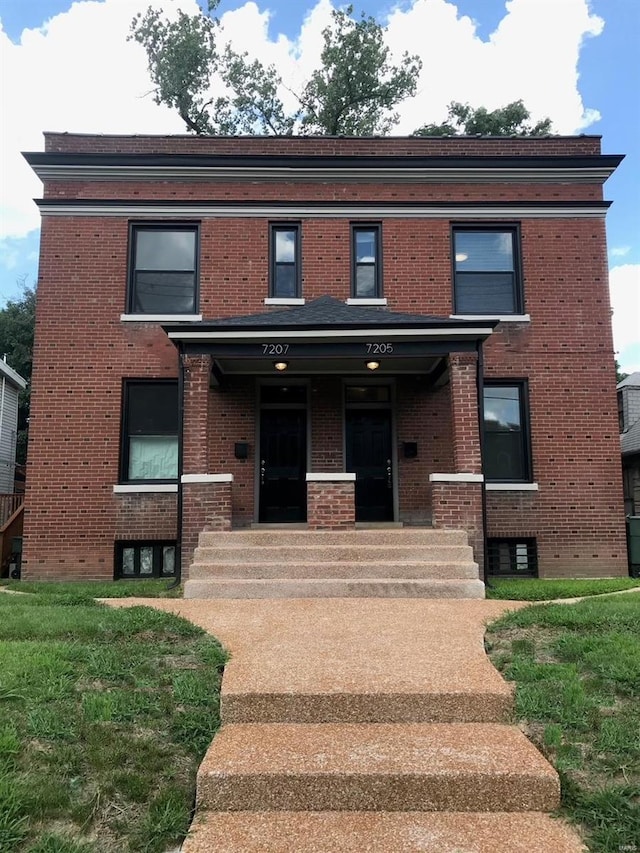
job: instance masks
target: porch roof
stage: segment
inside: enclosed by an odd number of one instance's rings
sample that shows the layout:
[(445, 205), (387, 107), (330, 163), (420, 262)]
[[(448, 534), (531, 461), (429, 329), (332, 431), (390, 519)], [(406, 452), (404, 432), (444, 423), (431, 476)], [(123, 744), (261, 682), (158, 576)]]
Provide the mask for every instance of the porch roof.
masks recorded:
[[(390, 311), (384, 308), (346, 304), (333, 297), (324, 296), (301, 306), (249, 315), (211, 320), (167, 324), (163, 326), (170, 339), (185, 352), (212, 355), (215, 376), (219, 378), (226, 374), (274, 375), (275, 363), (287, 362), (283, 370), (300, 375), (334, 373), (346, 375), (396, 374), (404, 373), (427, 374), (440, 373), (442, 358), (452, 351), (475, 350), (478, 344), (491, 334), (499, 320), (464, 320)], [(376, 368), (368, 366), (375, 360)]]

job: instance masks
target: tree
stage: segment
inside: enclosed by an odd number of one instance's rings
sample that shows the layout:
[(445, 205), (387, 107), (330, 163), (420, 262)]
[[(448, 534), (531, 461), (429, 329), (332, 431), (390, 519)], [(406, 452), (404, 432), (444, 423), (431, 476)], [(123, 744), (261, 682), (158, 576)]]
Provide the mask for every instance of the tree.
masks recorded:
[[(352, 18), (353, 6), (332, 12), (331, 24), (323, 31), (324, 45), (321, 56), (322, 66), (314, 71), (300, 93), (292, 93), (299, 104), (293, 111), (287, 111), (281, 98), (282, 79), (273, 65), (266, 67), (258, 60), (236, 52), (228, 44), (223, 52), (218, 49), (217, 40), (223, 34), (220, 22), (213, 15), (220, 0), (209, 0), (208, 11), (189, 16), (180, 11), (174, 21), (167, 21), (159, 11), (150, 8), (132, 20), (130, 38), (145, 47), (155, 102), (176, 109), (190, 131), (200, 134), (290, 134), (294, 132), (337, 135), (366, 135), (387, 133), (398, 119), (394, 109), (402, 100), (415, 94), (418, 76), (422, 65), (420, 58), (404, 52), (400, 66), (391, 64), (389, 51), (384, 42), (385, 30), (372, 17), (363, 15), (357, 21)], [(217, 74), (226, 90), (216, 97), (208, 97), (212, 80)]]
[(0, 310), (0, 334), (1, 348), (0, 357), (7, 356), (7, 363), (29, 383), (24, 391), (20, 391), (18, 414), (17, 449), (17, 462), (22, 465), (26, 459), (30, 394), (30, 383), (32, 368), (36, 293), (35, 288), (28, 287), (22, 279), (22, 294), (18, 299), (9, 300), (4, 308)]
[(473, 108), (469, 105), (454, 101), (449, 104), (447, 121), (441, 124), (427, 124), (415, 131), (413, 136), (487, 135), (500, 136), (537, 136), (552, 133), (551, 119), (547, 118), (535, 124), (529, 124), (530, 114), (521, 99), (492, 111), (488, 111), (485, 107)]

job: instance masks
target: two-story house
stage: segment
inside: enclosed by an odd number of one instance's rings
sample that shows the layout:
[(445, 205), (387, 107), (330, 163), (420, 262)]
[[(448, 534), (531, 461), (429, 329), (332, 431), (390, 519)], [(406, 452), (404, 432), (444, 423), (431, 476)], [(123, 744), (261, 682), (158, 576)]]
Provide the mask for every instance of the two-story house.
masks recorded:
[[(300, 531), (321, 530), (390, 530), (396, 538), (415, 529), (462, 529), (484, 571), (557, 577), (626, 574), (625, 538), (606, 256), (604, 183), (622, 157), (600, 154), (600, 137), (495, 138), (165, 137), (47, 134), (44, 152), (25, 156), (44, 184), (31, 422), (23, 576), (29, 578), (188, 576), (200, 532), (277, 529), (300, 543)], [(402, 594), (430, 594), (425, 586), (411, 583)], [(356, 594), (387, 594), (374, 584)]]

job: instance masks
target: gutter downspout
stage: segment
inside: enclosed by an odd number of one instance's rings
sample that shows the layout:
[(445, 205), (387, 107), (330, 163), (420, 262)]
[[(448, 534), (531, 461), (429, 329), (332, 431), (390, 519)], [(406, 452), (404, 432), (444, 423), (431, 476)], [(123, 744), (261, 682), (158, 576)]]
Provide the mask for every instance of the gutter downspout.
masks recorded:
[(183, 460), (184, 406), (184, 360), (183, 343), (179, 340), (178, 347), (179, 373), (178, 378), (178, 461), (177, 520), (176, 553), (176, 575), (174, 581), (166, 588), (171, 591), (180, 585), (182, 578), (182, 533), (183, 521), (182, 517), (183, 505), (183, 486), (182, 482)]
[[(479, 439), (481, 462), (481, 473), (484, 473), (484, 369), (483, 348), (482, 343), (479, 339), (476, 344), (477, 354), (477, 378), (478, 412)], [(481, 488), (483, 535), (483, 583), (487, 586), (488, 566), (487, 525), (487, 511), (486, 482), (483, 476)]]

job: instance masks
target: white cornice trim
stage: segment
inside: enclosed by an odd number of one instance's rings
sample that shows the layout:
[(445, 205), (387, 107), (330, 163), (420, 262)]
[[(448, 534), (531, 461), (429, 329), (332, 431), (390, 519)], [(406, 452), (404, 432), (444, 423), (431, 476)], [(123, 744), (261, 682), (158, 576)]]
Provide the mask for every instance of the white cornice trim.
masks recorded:
[(160, 483), (156, 484), (144, 483), (137, 484), (133, 483), (131, 484), (118, 484), (113, 486), (113, 490), (114, 494), (154, 493), (176, 493), (178, 489), (177, 483)]
[(234, 474), (183, 474), (181, 478), (182, 484), (222, 483), (232, 483), (234, 479)]
[(220, 343), (247, 342), (274, 340), (285, 342), (304, 341), (311, 339), (319, 341), (335, 342), (336, 339), (353, 338), (379, 341), (397, 338), (410, 338), (427, 339), (432, 337), (449, 338), (454, 337), (473, 338), (490, 335), (494, 329), (490, 327), (460, 328), (456, 327), (431, 329), (427, 328), (393, 328), (313, 329), (297, 331), (290, 329), (276, 329), (267, 326), (264, 330), (210, 331), (172, 331), (168, 333), (169, 339), (212, 341)]
[(186, 322), (202, 321), (203, 314), (142, 314), (138, 313), (136, 314), (120, 314), (120, 321), (125, 322), (154, 323), (163, 323)]
[(305, 167), (286, 167), (162, 166), (128, 166), (50, 164), (31, 167), (41, 180), (68, 180), (135, 181), (176, 180), (233, 182), (250, 181), (301, 181), (310, 182), (334, 180), (351, 183), (393, 182), (398, 183), (510, 182), (543, 183), (555, 182), (586, 183), (602, 183), (613, 174), (614, 167), (554, 168), (550, 167), (530, 168), (435, 167), (399, 168), (390, 167), (370, 168), (356, 168), (352, 166), (323, 168)]
[(433, 473), (429, 475), (429, 482), (462, 483), (481, 483), (485, 480), (483, 474), (465, 473)]
[(356, 480), (356, 474), (347, 472), (345, 473), (336, 472), (322, 473), (316, 473), (308, 472), (306, 475), (306, 482), (352, 482)]
[(539, 491), (539, 484), (535, 482), (529, 483), (505, 483), (494, 482), (485, 484), (488, 491), (508, 491), (512, 492), (517, 491)]
[(456, 205), (438, 206), (418, 203), (399, 206), (379, 204), (356, 206), (335, 203), (312, 206), (301, 204), (274, 205), (269, 203), (223, 205), (213, 202), (176, 202), (166, 206), (150, 202), (139, 206), (123, 202), (108, 204), (97, 200), (89, 204), (77, 204), (71, 200), (63, 204), (54, 204), (45, 199), (38, 202), (41, 215), (58, 217), (71, 216), (94, 217), (149, 217), (170, 219), (183, 218), (242, 218), (297, 219), (304, 218), (329, 219), (333, 218), (366, 219), (396, 218), (423, 219), (486, 220), (555, 219), (576, 218), (601, 219), (605, 217), (607, 209), (605, 205), (594, 207), (576, 207), (551, 204), (533, 207), (515, 203), (507, 207), (498, 204), (482, 205), (472, 207)]

